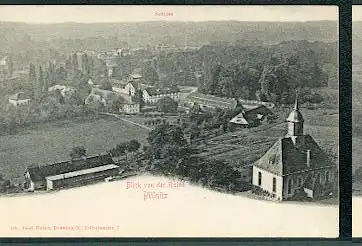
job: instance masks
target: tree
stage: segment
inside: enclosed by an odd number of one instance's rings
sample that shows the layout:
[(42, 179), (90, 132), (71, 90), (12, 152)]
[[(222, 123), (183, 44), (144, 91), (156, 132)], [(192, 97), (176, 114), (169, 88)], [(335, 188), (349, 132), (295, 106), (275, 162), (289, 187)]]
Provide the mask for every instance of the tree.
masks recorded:
[(73, 159), (75, 159), (86, 156), (86, 152), (87, 152), (84, 146), (75, 146), (77, 147), (73, 147), (71, 151), (70, 156)]
[(127, 150), (130, 152), (134, 152), (138, 151), (141, 145), (140, 144), (137, 140), (134, 139), (130, 141), (129, 142), (127, 146)]
[(44, 92), (44, 76), (42, 66), (39, 66), (39, 70), (38, 83), (38, 88), (39, 94), (40, 96), (41, 92)]
[(163, 124), (158, 126), (149, 133), (148, 140), (152, 153), (153, 159), (163, 159), (167, 158), (176, 159), (183, 157), (185, 157), (189, 154), (188, 147), (187, 143), (184, 137), (184, 134), (180, 127), (172, 125)]
[(10, 78), (13, 74), (14, 68), (13, 60), (11, 56), (9, 56), (7, 60), (8, 72)]
[(102, 83), (100, 87), (101, 89), (108, 90), (112, 90), (112, 85), (108, 79), (105, 79)]
[(72, 61), (73, 69), (76, 70), (78, 69), (78, 58), (77, 54), (73, 54), (72, 57)]
[(37, 78), (35, 66), (32, 64), (30, 64), (29, 67), (29, 81), (34, 84), (35, 84), (37, 79), (35, 78)]
[(158, 106), (158, 110), (165, 113), (173, 113), (177, 112), (178, 104), (178, 103), (171, 98), (169, 97), (164, 97), (159, 100), (157, 104)]

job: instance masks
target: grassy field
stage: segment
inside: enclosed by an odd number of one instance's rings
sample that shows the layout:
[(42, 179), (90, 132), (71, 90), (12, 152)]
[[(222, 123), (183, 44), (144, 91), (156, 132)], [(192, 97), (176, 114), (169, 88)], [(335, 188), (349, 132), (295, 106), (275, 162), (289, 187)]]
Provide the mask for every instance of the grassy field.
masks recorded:
[[(207, 144), (200, 145), (200, 149), (204, 152), (199, 155), (222, 160), (226, 160), (235, 167), (240, 168), (245, 165), (251, 164), (262, 156), (278, 139), (286, 134), (287, 125), (283, 122), (272, 126), (267, 125), (249, 129), (243, 129), (239, 131), (225, 134), (209, 139)], [(321, 111), (302, 109), (303, 117), (304, 115), (306, 121), (305, 128), (305, 133), (310, 134), (321, 147), (323, 149), (329, 152), (338, 153), (338, 119), (334, 113), (323, 114)], [(313, 125), (308, 123), (310, 122), (316, 123)], [(316, 118), (320, 118), (319, 122)]]
[(15, 182), (19, 182), (23, 181), (23, 174), (27, 166), (40, 164), (41, 165), (50, 164), (55, 162), (67, 160), (72, 147), (79, 145), (85, 146), (90, 155), (103, 153), (120, 142), (129, 140), (136, 139), (142, 143), (146, 142), (147, 130), (111, 117), (104, 117), (106, 118), (84, 120), (82, 121), (66, 120), (44, 124), (25, 129), (17, 134), (4, 136), (0, 136), (0, 173)]

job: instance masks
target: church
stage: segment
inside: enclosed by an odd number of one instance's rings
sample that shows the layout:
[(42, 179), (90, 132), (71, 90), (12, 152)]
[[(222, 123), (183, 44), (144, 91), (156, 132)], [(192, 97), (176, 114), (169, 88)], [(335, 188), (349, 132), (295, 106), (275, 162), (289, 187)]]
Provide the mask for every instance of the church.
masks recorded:
[(252, 177), (253, 191), (276, 200), (320, 199), (330, 196), (335, 190), (337, 180), (337, 165), (329, 157), (318, 145), (311, 135), (304, 134), (303, 130), (304, 120), (299, 108), (298, 98), (296, 96), (294, 108), (287, 118), (288, 130), (287, 135), (280, 139), (258, 160), (253, 165)]

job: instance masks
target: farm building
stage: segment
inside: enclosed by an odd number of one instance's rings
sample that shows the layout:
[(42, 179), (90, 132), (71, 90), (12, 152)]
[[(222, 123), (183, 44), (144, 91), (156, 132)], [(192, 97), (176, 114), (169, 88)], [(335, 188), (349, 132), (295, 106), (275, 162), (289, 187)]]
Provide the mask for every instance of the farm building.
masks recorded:
[(9, 103), (14, 106), (25, 105), (29, 104), (31, 101), (30, 97), (27, 97), (24, 93), (20, 92), (10, 96), (9, 99)]
[(137, 86), (132, 82), (117, 81), (117, 82), (113, 80), (112, 86), (112, 90), (115, 92), (127, 95), (127, 96), (131, 96), (131, 97), (135, 96), (136, 90), (137, 90)]
[(72, 87), (73, 86), (69, 86), (61, 85), (58, 84), (48, 88), (49, 93), (50, 92), (59, 90), (61, 94), (64, 98), (65, 97), (69, 96), (77, 92), (76, 88)]
[(213, 109), (217, 108), (228, 109), (234, 109), (237, 105), (237, 100), (232, 98), (225, 98), (217, 97), (212, 95), (204, 94), (196, 92), (192, 92), (194, 93), (189, 94), (186, 99), (186, 103), (190, 106), (192, 106), (196, 104), (200, 106), (201, 109), (206, 109), (210, 108)]
[(85, 101), (85, 105), (91, 105), (95, 103), (99, 103), (105, 106), (109, 105), (112, 101), (119, 97), (120, 96), (116, 93), (112, 91), (96, 88), (92, 88), (92, 89), (90, 93), (86, 98)]
[(140, 112), (140, 104), (135, 102), (130, 102), (126, 103), (122, 103), (120, 107), (120, 110), (118, 111), (128, 114), (136, 114)]
[(291, 199), (296, 200), (307, 197), (315, 199), (328, 196), (333, 191), (337, 176), (337, 170), (336, 165), (331, 161), (329, 157), (318, 145), (310, 135), (305, 135), (303, 131), (304, 118), (299, 110), (298, 99), (296, 99), (294, 108), (287, 119), (288, 125), (288, 132), (286, 136), (280, 139), (258, 160), (253, 165), (252, 183), (256, 191), (261, 192), (275, 199), (280, 200)]
[(243, 105), (243, 110), (237, 115), (230, 120), (230, 124), (231, 122), (234, 126), (241, 127), (250, 127), (259, 125), (264, 118), (269, 115), (273, 114), (271, 110), (269, 110), (266, 106), (262, 105)]
[(143, 76), (139, 74), (130, 74), (129, 77), (129, 81), (142, 82), (143, 78)]
[(158, 102), (161, 98), (168, 97), (172, 98), (175, 101), (179, 101), (180, 97), (180, 91), (177, 87), (173, 88), (160, 88), (151, 87), (144, 89), (142, 95), (143, 97), (143, 101), (146, 103), (153, 104)]
[(71, 186), (102, 180), (107, 177), (116, 175), (119, 171), (119, 166), (116, 166), (110, 155), (98, 155), (100, 156), (86, 157), (63, 162), (57, 163), (51, 165), (32, 167), (27, 168), (25, 175), (25, 186), (27, 191), (59, 189), (60, 188)]

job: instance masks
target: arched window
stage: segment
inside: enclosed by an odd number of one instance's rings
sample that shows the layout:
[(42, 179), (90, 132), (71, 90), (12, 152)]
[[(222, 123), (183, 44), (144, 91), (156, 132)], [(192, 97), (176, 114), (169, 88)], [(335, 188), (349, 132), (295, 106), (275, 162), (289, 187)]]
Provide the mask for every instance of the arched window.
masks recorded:
[(326, 171), (325, 176), (326, 183), (329, 183), (330, 181), (330, 172), (328, 171)]
[(298, 187), (302, 187), (303, 183), (303, 178), (302, 177), (298, 177)]
[(291, 194), (292, 186), (292, 179), (289, 179), (288, 182), (288, 194)]
[(261, 186), (262, 178), (262, 173), (260, 172), (258, 172), (258, 185)]
[(273, 185), (272, 183), (273, 187), (272, 188), (273, 192), (276, 192), (276, 179), (277, 178), (273, 177)]

